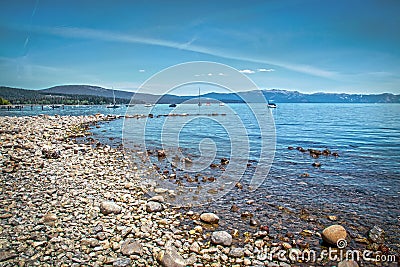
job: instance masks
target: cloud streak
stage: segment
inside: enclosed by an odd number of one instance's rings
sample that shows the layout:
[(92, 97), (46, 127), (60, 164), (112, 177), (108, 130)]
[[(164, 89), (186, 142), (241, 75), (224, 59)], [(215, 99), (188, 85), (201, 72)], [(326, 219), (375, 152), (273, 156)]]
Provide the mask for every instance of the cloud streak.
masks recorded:
[(247, 69), (243, 69), (245, 70), (239, 70), (240, 73), (247, 74), (254, 74), (255, 72), (255, 71)]
[(269, 69), (261, 68), (256, 70), (259, 72), (273, 72), (276, 70), (274, 69)]
[[(181, 43), (167, 40), (135, 36), (119, 33), (107, 31), (97, 30), (86, 28), (62, 27), (47, 27), (37, 26), (29, 29), (37, 33), (63, 37), (67, 38), (90, 39), (112, 42), (119, 42), (141, 44), (145, 44), (177, 49), (205, 54), (227, 59), (237, 60), (247, 62), (271, 65), (283, 68), (289, 70), (314, 76), (333, 79), (337, 78), (339, 74), (336, 72), (325, 70), (308, 65), (283, 62), (271, 60), (266, 60), (227, 52), (196, 45), (194, 44), (195, 38), (185, 43)], [(259, 69), (259, 71), (273, 71), (273, 69)]]

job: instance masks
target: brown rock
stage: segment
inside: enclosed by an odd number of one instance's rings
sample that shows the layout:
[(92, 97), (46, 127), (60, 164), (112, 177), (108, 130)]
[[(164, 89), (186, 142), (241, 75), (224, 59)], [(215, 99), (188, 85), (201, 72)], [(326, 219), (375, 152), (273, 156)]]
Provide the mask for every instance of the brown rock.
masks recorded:
[(15, 252), (7, 251), (0, 251), (0, 261), (3, 261), (17, 257), (17, 254), (13, 253)]
[(137, 241), (130, 239), (128, 239), (122, 244), (121, 249), (121, 253), (124, 255), (129, 256), (134, 254), (141, 255), (142, 255), (143, 252), (143, 248), (141, 244)]
[(346, 260), (342, 261), (338, 263), (338, 267), (357, 267), (359, 266), (357, 262), (352, 260)]
[(174, 248), (170, 247), (165, 250), (159, 252), (157, 256), (157, 260), (161, 266), (166, 267), (184, 267), (186, 266), (186, 262), (182, 256), (174, 249)]
[(324, 242), (328, 243), (328, 244), (336, 246), (338, 241), (341, 240), (345, 240), (347, 236), (347, 234), (346, 230), (343, 226), (339, 225), (331, 225), (323, 230), (322, 234), (322, 238)]
[(52, 222), (57, 220), (57, 216), (56, 215), (51, 213), (46, 213), (48, 214), (44, 215), (43, 220), (44, 223)]
[(213, 224), (217, 224), (219, 222), (219, 218), (216, 214), (212, 213), (204, 213), (200, 215), (200, 220), (207, 223)]
[(102, 214), (107, 215), (112, 213), (117, 214), (121, 213), (122, 209), (120, 206), (113, 202), (109, 201), (103, 201), (100, 205), (100, 210)]

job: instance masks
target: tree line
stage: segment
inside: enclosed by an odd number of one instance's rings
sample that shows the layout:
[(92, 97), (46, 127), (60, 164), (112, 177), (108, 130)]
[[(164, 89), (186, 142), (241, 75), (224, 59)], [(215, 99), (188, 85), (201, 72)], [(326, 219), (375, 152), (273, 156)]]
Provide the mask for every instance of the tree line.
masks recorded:
[[(30, 90), (26, 90), (22, 89), (5, 87), (0, 87), (0, 105), (25, 105), (29, 104), (40, 105), (49, 105), (53, 104), (64, 105), (103, 105), (113, 103), (113, 98), (109, 97), (90, 95), (79, 95), (57, 94), (46, 94)], [(129, 99), (122, 99), (118, 98), (115, 100), (117, 104), (125, 104), (129, 103)]]

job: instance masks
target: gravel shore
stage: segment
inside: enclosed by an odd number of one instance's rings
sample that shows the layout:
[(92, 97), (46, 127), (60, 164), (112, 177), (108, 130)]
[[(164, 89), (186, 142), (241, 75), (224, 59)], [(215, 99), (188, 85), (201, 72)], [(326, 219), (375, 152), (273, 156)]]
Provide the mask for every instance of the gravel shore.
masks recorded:
[[(246, 237), (245, 244), (238, 246), (233, 240), (241, 233), (225, 231), (216, 227), (221, 219), (214, 213), (200, 214), (189, 209), (182, 209), (168, 205), (160, 194), (150, 198), (138, 182), (144, 171), (131, 168), (122, 150), (98, 143), (77, 143), (76, 138), (89, 136), (88, 127), (116, 117), (100, 115), (92, 116), (64, 116), (0, 117), (0, 174), (0, 266), (222, 266), (320, 266), (328, 263), (327, 259), (314, 264), (300, 263), (293, 257), (309, 247), (287, 235), (281, 242), (271, 242), (268, 226), (260, 225), (257, 232)], [(346, 230), (333, 227), (329, 230), (328, 242), (336, 243), (338, 238), (346, 238)], [(341, 261), (338, 266), (359, 266), (355, 261)], [(279, 258), (277, 251), (287, 251), (286, 258)], [(383, 238), (377, 228), (374, 233), (377, 239)], [(322, 236), (318, 233), (304, 232), (308, 235)], [(397, 263), (384, 263), (390, 267)], [(188, 224), (184, 221), (191, 220), (193, 224)]]

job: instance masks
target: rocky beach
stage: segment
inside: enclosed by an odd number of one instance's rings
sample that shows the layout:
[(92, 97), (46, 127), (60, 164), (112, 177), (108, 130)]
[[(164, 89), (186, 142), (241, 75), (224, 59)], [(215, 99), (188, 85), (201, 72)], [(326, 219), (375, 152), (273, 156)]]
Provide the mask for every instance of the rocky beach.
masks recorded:
[[(297, 215), (283, 207), (263, 207), (278, 211), (281, 215), (270, 219), (270, 225), (253, 218), (252, 212), (238, 208), (234, 202), (227, 201), (225, 210), (248, 223), (248, 230), (237, 229), (223, 212), (208, 210), (206, 206), (196, 208), (171, 206), (164, 201), (163, 193), (170, 193), (161, 188), (154, 188), (155, 195), (151, 197), (139, 181), (149, 170), (132, 166), (121, 147), (110, 147), (91, 138), (90, 126), (101, 127), (101, 123), (116, 119), (116, 117), (98, 114), (89, 116), (41, 116), (0, 117), (0, 171), (1, 175), (0, 202), (0, 266), (227, 266), (398, 266), (399, 248), (385, 244), (385, 231), (377, 225), (359, 232), (342, 225), (336, 215), (325, 216), (323, 225), (315, 222), (319, 219), (303, 210)], [(323, 250), (335, 250), (336, 255), (340, 255), (340, 241), (355, 245), (351, 249), (367, 250), (371, 252), (368, 256), (372, 261), (338, 258), (334, 260), (323, 254)], [(293, 233), (284, 229), (285, 221), (289, 217), (305, 221), (310, 225), (302, 225), (299, 231)], [(303, 258), (316, 251), (316, 259)], [(252, 206), (255, 200), (247, 200), (246, 205)]]

